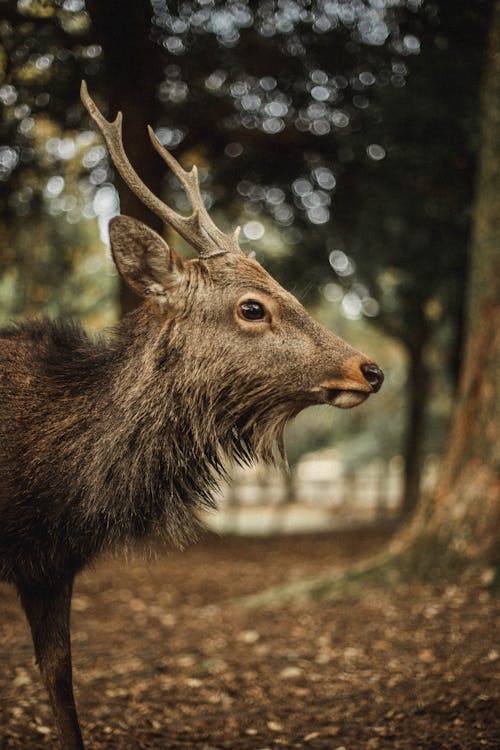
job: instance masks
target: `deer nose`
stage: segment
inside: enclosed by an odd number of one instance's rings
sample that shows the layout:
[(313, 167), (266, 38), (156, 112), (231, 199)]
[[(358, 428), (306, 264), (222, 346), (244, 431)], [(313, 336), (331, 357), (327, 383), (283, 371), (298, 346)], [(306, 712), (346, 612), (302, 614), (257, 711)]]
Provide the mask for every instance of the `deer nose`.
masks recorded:
[(360, 368), (366, 380), (370, 386), (373, 392), (378, 392), (380, 389), (384, 380), (384, 373), (377, 365), (373, 364), (363, 364)]

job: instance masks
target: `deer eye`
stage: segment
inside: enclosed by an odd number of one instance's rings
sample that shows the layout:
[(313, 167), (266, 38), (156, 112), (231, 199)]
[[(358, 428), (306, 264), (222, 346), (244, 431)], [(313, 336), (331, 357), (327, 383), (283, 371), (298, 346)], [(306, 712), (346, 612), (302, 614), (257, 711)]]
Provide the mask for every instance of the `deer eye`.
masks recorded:
[(240, 303), (239, 308), (240, 313), (243, 318), (250, 321), (258, 321), (263, 320), (266, 316), (266, 312), (264, 307), (261, 303), (254, 300), (248, 300)]

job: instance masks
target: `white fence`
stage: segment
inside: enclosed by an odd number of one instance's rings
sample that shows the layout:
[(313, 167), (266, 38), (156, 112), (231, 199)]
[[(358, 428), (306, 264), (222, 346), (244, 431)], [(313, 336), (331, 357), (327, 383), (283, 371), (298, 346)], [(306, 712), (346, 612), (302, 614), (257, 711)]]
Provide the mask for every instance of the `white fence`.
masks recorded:
[[(401, 500), (403, 484), (403, 463), (401, 457), (395, 456), (391, 460), (375, 459), (351, 472), (342, 463), (337, 452), (332, 449), (305, 455), (292, 473), (261, 465), (247, 469), (235, 469), (229, 484), (224, 487), (218, 513), (209, 515), (208, 524), (221, 533), (243, 533), (262, 534), (276, 532), (290, 533), (304, 531), (329, 530), (357, 523), (388, 519), (396, 516)], [(434, 486), (437, 469), (437, 460), (431, 457), (426, 464), (424, 474), (424, 490), (428, 491)]]

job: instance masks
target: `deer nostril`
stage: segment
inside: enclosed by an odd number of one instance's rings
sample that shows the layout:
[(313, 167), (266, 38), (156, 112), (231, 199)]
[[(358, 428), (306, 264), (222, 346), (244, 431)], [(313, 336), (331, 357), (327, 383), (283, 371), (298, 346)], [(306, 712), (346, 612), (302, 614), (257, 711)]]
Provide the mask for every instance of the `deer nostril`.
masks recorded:
[(380, 389), (384, 380), (384, 374), (382, 370), (376, 365), (372, 364), (363, 364), (360, 368), (366, 380), (372, 389), (373, 392), (378, 392)]

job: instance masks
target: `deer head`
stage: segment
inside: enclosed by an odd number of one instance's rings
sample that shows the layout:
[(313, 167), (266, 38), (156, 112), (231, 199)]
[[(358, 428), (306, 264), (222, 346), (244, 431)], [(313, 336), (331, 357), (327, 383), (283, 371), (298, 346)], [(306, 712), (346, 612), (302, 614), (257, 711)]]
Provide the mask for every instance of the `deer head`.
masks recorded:
[(226, 235), (211, 220), (201, 198), (196, 167), (186, 172), (156, 138), (150, 127), (149, 134), (153, 145), (183, 186), (192, 206), (189, 217), (178, 214), (154, 195), (142, 182), (128, 160), (123, 147), (120, 112), (114, 122), (107, 122), (91, 99), (83, 81), (81, 91), (82, 101), (103, 135), (116, 168), (131, 190), (155, 213), (173, 228), (198, 251), (199, 259), (184, 260), (154, 231), (132, 218), (119, 215), (109, 223), (112, 254), (121, 276), (145, 300), (144, 307), (157, 326), (157, 350), (164, 346), (178, 352), (176, 377), (186, 393), (202, 394), (205, 414), (223, 423), (228, 436), (236, 431), (252, 452), (268, 459), (273, 441), (281, 442), (282, 431), (287, 420), (309, 405), (325, 403), (344, 408), (354, 407), (382, 386), (383, 373), (373, 361), (357, 351), (313, 319), (299, 302), (273, 279), (257, 261), (245, 255), (238, 244), (238, 230)]

